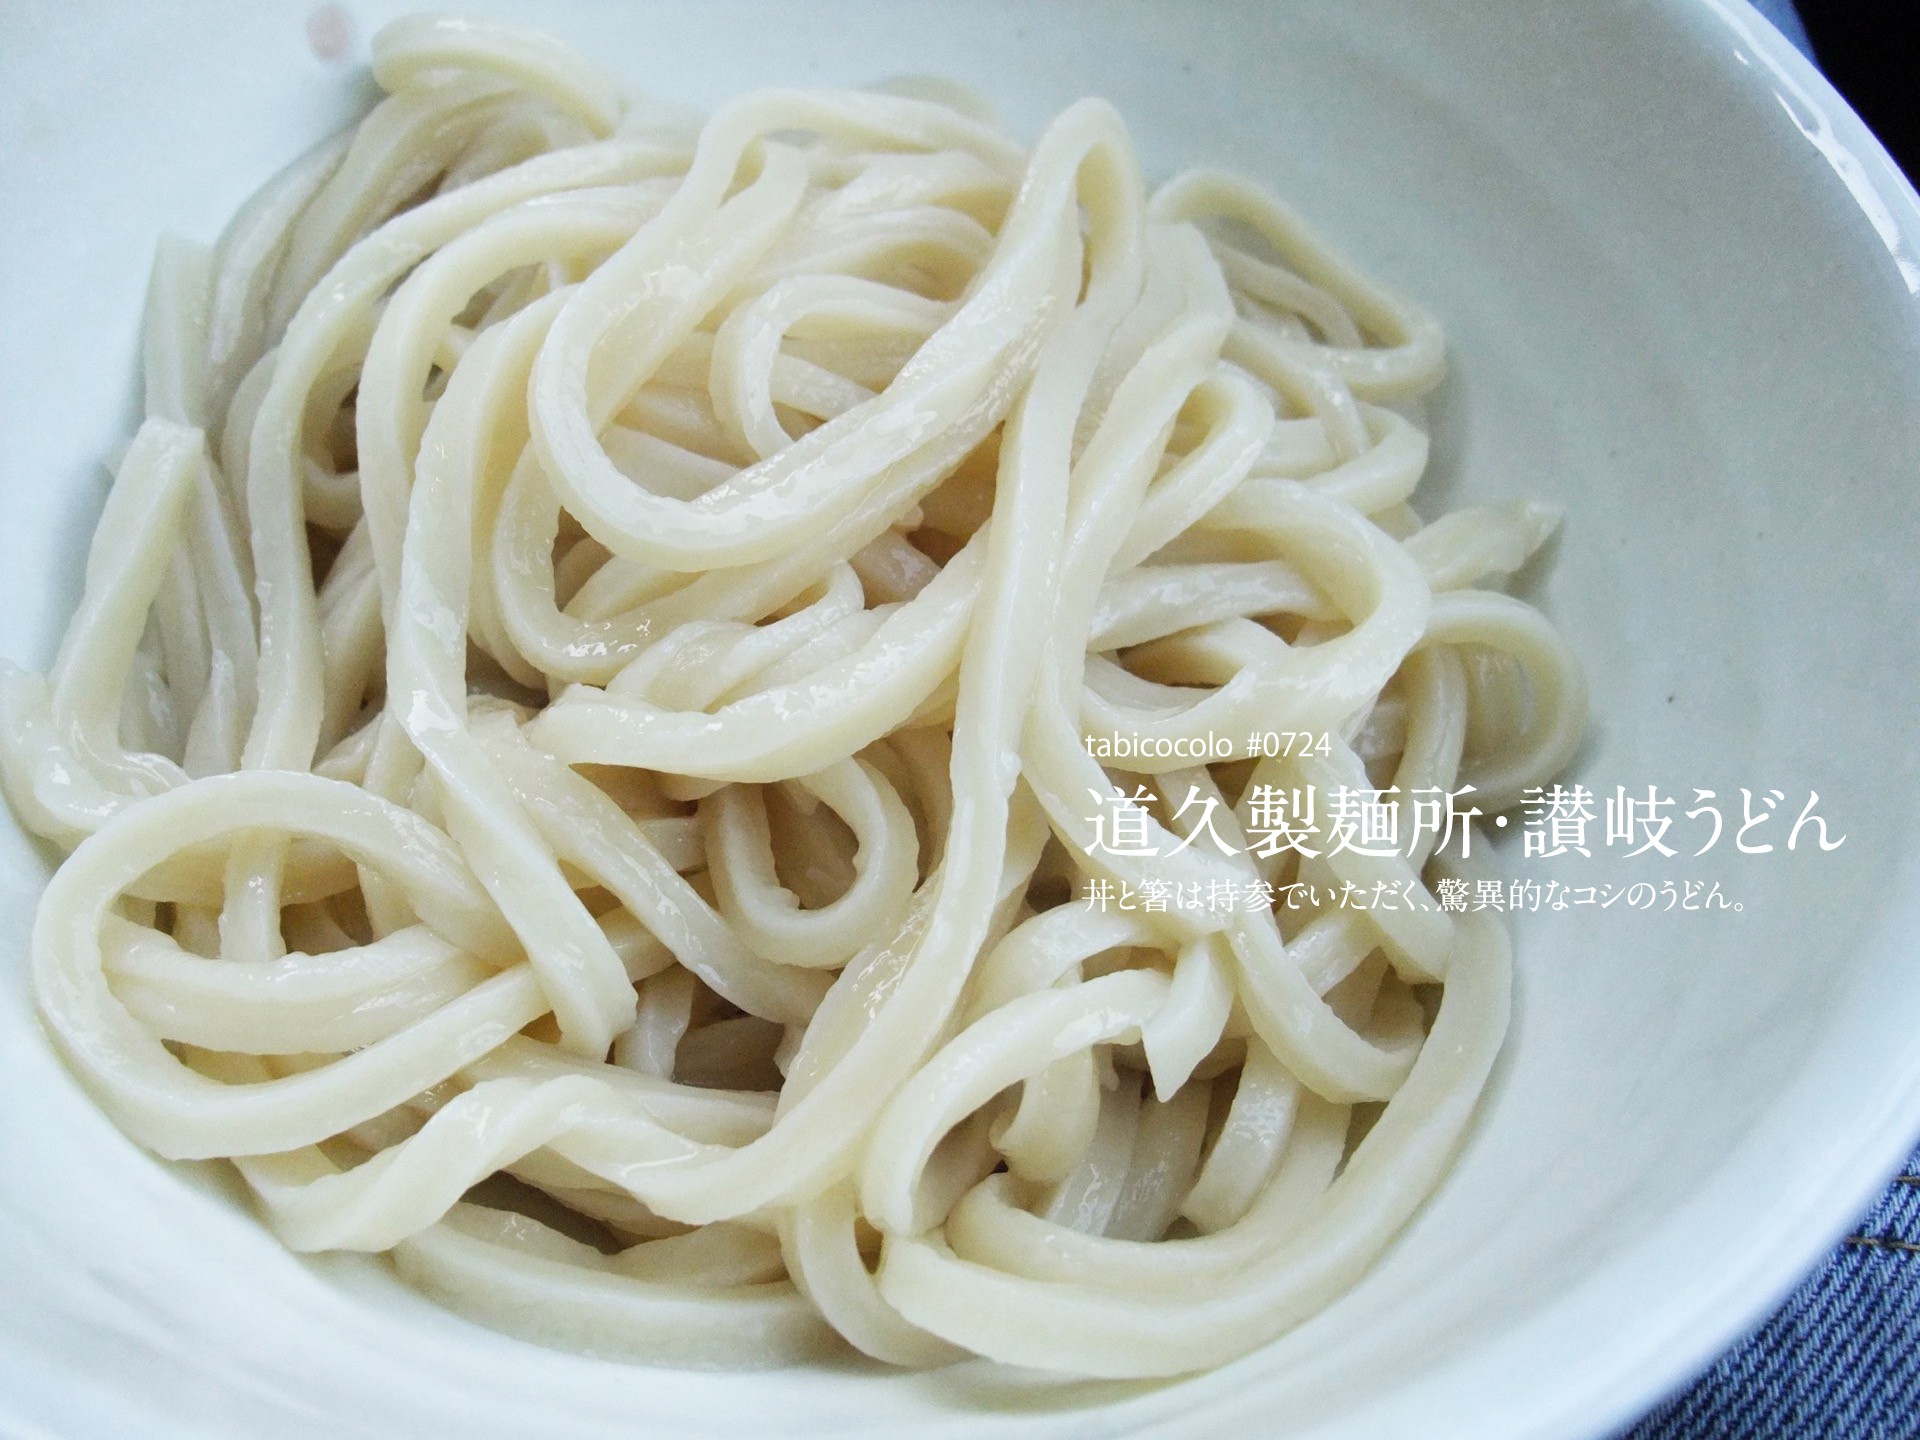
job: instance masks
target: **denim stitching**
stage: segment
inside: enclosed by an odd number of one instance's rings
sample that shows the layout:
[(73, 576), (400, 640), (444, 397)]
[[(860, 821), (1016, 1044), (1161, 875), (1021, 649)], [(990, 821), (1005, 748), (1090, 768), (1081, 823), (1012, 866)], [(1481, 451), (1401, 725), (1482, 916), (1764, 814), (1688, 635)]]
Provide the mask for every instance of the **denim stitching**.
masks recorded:
[(1920, 1434), (1920, 1265), (1920, 1154), (1846, 1239), (1775, 1315), (1715, 1363), (1702, 1377), (1624, 1433), (1619, 1440), (1908, 1440)]

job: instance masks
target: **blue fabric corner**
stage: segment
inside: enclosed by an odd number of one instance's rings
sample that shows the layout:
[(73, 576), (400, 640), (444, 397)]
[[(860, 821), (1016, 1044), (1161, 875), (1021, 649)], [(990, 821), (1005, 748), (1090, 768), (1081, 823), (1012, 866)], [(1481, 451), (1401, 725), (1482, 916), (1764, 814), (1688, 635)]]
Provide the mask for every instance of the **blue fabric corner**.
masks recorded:
[(1856, 1230), (1767, 1322), (1721, 1358), (1699, 1380), (1626, 1432), (1622, 1440), (1909, 1440), (1920, 1435), (1920, 1151)]

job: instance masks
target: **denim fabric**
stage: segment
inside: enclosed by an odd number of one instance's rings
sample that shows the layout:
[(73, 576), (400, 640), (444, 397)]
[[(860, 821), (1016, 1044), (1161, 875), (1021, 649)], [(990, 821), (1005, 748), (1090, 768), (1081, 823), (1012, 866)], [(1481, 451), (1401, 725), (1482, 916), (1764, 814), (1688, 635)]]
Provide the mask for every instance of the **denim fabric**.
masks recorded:
[(1856, 1230), (1770, 1320), (1719, 1360), (1700, 1379), (1627, 1432), (1620, 1440), (1912, 1440), (1920, 1435), (1920, 1151)]

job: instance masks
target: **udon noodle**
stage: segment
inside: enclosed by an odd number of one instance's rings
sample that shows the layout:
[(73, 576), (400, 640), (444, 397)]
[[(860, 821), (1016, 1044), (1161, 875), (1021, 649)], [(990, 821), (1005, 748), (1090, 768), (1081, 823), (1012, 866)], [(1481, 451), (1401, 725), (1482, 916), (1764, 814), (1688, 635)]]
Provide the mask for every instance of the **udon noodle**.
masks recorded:
[[(1555, 523), (1538, 505), (1465, 508), (1428, 524), (1409, 504), (1428, 457), (1420, 404), (1444, 372), (1436, 322), (1344, 262), (1277, 199), (1223, 173), (1189, 172), (1150, 192), (1114, 109), (1081, 101), (1022, 149), (955, 86), (751, 93), (700, 123), (638, 100), (549, 40), (463, 21), (405, 20), (373, 42), (379, 105), (262, 190), (214, 246), (162, 244), (145, 322), (145, 420), (117, 462), (76, 615), (47, 677), (5, 672), (5, 785), (21, 820), (64, 850), (33, 931), (33, 980), (48, 1030), (77, 1078), (130, 1137), (166, 1158), (231, 1160), (288, 1246), (387, 1253), (406, 1282), (488, 1326), (597, 1354), (676, 1364), (777, 1364), (846, 1344), (900, 1366), (978, 1355), (1084, 1376), (1180, 1374), (1240, 1356), (1327, 1304), (1365, 1272), (1451, 1163), (1503, 1038), (1508, 944), (1490, 913), (1438, 905), (1435, 886), (1475, 860), (1335, 846), (1324, 809), (1296, 848), (1250, 844), (1259, 793), (1455, 791), (1491, 816), (1568, 760), (1585, 713), (1579, 669), (1542, 615), (1501, 590)], [(1257, 904), (1095, 903), (1226, 886)], [(1310, 754), (1256, 754), (1259, 734), (1326, 736)], [(1390, 910), (1335, 901), (1383, 882), (1409, 901)], [(1097, 760), (1089, 736), (1129, 737), (1135, 759)], [(1116, 847), (1102, 821), (1125, 814), (1140, 843)]]

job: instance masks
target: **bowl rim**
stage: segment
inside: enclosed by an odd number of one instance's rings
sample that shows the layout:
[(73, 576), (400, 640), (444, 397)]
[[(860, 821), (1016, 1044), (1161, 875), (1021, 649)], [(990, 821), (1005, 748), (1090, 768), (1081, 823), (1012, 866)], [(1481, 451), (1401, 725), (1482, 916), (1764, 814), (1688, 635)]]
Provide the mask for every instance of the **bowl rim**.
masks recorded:
[[(1739, 1262), (1716, 1269), (1717, 1282), (1697, 1289), (1615, 1343), (1610, 1363), (1583, 1366), (1584, 1385), (1562, 1389), (1563, 1401), (1509, 1434), (1573, 1433), (1579, 1420), (1605, 1422), (1596, 1434), (1613, 1435), (1685, 1389), (1731, 1347), (1770, 1318), (1804, 1281), (1813, 1277), (1910, 1156), (1920, 1135), (1920, 1034), (1878, 1078), (1869, 1102), (1851, 1110), (1851, 1126), (1828, 1128), (1829, 1160), (1798, 1188), (1782, 1187), (1747, 1208), (1746, 1244), (1732, 1248)], [(1910, 298), (1920, 299), (1920, 193), (1870, 128), (1809, 55), (1792, 43), (1750, 0), (1683, 0), (1669, 11), (1745, 46), (1801, 134), (1833, 170), (1894, 260)], [(1901, 868), (1901, 881), (1863, 951), (1920, 960), (1920, 857), (1909, 854)], [(1796, 1107), (1791, 1086), (1718, 1169), (1711, 1192), (1740, 1181)], [(1704, 1193), (1669, 1216), (1656, 1233), (1670, 1242), (1710, 1197)], [(1641, 1268), (1652, 1268), (1666, 1244), (1641, 1246)], [(1789, 97), (1812, 112), (1813, 126), (1794, 112)], [(1913, 308), (1910, 328), (1920, 333), (1920, 308)], [(1562, 1299), (1573, 1300), (1587, 1287), (1583, 1284)]]
[[(1824, 1020), (1799, 1075), (1783, 1088), (1683, 1205), (1492, 1343), (1429, 1372), (1416, 1386), (1305, 1429), (1302, 1436), (1402, 1433), (1414, 1400), (1445, 1413), (1444, 1400), (1496, 1382), (1506, 1390), (1500, 1412), (1446, 1425), (1426, 1409), (1421, 1435), (1469, 1440), (1625, 1440), (1625, 1432), (1703, 1375), (1719, 1357), (1766, 1322), (1804, 1281), (1811, 1279), (1912, 1154), (1920, 1137), (1920, 1031), (1866, 1063), (1845, 1052), (1836, 1029), (1864, 999), (1843, 994)], [(1767, 85), (1802, 137), (1841, 181), (1848, 198), (1891, 256), (1907, 294), (1905, 331), (1920, 340), (1920, 194), (1869, 127), (1816, 64), (1748, 0), (1664, 0), (1655, 13), (1688, 39), (1731, 56)], [(1920, 850), (1900, 858), (1884, 907), (1853, 953), (1910, 969), (1920, 957)], [(1221, 1415), (1223, 1395), (1139, 1433), (1168, 1437)], [(1556, 1326), (1579, 1353), (1542, 1362), (1542, 1342)], [(1662, 1292), (1670, 1297), (1655, 1308), (1626, 1308), (1619, 1301)], [(1624, 1323), (1599, 1334), (1593, 1324), (1610, 1310)], [(1796, 1157), (1791, 1174), (1782, 1174), (1782, 1153)], [(1847, 988), (1864, 989), (1863, 965)]]
[[(1688, 1201), (1494, 1343), (1448, 1362), (1416, 1388), (1425, 1404), (1435, 1399), (1434, 1384), (1470, 1389), (1519, 1353), (1522, 1332), (1531, 1351), (1550, 1323), (1580, 1320), (1589, 1342), (1579, 1360), (1550, 1367), (1552, 1384), (1515, 1383), (1499, 1416), (1472, 1416), (1475, 1440), (1614, 1435), (1684, 1388), (1814, 1273), (1909, 1155), (1920, 1132), (1920, 1032), (1884, 1061), (1865, 1100), (1839, 1111), (1836, 1084), (1815, 1100), (1808, 1076), (1846, 1063), (1829, 1035), (1811, 1049), (1808, 1070), (1782, 1091)], [(1877, 137), (1814, 63), (1748, 0), (1662, 0), (1656, 15), (1702, 44), (1732, 52), (1770, 84), (1804, 140), (1829, 165), (1896, 264), (1914, 305), (1906, 328), (1920, 337), (1920, 195)], [(1701, 1281), (1602, 1337), (1586, 1328), (1608, 1289), (1660, 1272), (1683, 1244)], [(1920, 960), (1920, 853), (1908, 853), (1876, 925), (1858, 952), (1887, 959)], [(1225, 1390), (1144, 1425), (1141, 1435), (1205, 1434), (1209, 1418), (1225, 1420), (1237, 1396)], [(1718, 1223), (1711, 1257), (1698, 1244), (1704, 1213), (1727, 1214), (1719, 1195), (1736, 1191), (1744, 1197), (1737, 1226)], [(1781, 1185), (1778, 1140), (1789, 1135), (1818, 1164), (1802, 1167), (1792, 1185)], [(1365, 1406), (1304, 1430), (1349, 1432), (1372, 1407)], [(0, 1420), (33, 1423), (0, 1397)], [(1403, 1406), (1416, 1392), (1402, 1389), (1383, 1398), (1383, 1405)], [(1819, 1145), (1806, 1144), (1816, 1113), (1823, 1122)], [(1633, 1289), (1644, 1296), (1657, 1288), (1643, 1280)]]

